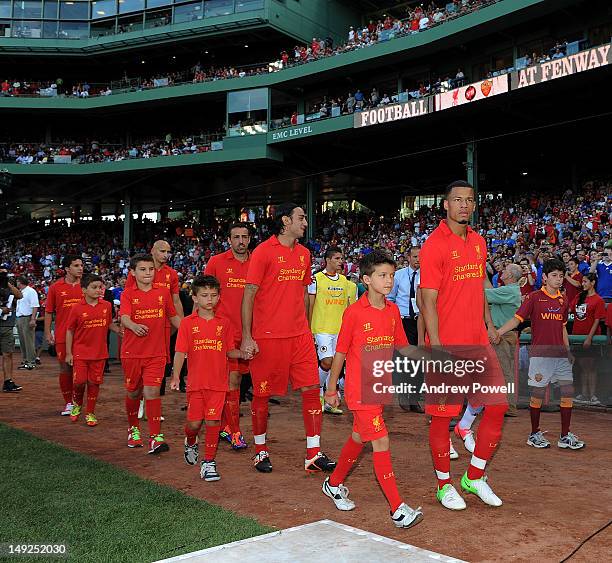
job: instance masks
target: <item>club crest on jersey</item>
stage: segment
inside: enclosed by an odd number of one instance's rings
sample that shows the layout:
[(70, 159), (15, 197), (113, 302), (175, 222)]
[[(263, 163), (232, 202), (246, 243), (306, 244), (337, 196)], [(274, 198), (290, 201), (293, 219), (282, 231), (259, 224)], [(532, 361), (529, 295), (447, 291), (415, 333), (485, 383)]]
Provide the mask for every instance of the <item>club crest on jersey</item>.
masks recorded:
[(217, 351), (222, 351), (223, 346), (223, 342), (221, 341), (217, 341), (217, 343), (216, 347)]
[(212, 415), (211, 416), (216, 414), (216, 409), (214, 408), (209, 408), (208, 411), (208, 415)]
[(163, 305), (164, 300), (163, 296), (159, 295), (161, 296), (158, 296), (158, 299), (159, 305)]
[(170, 274), (166, 274), (166, 281), (169, 282), (170, 280), (170, 276), (171, 278)]
[(132, 299), (131, 303), (134, 304), (139, 304), (139, 298), (136, 298)]
[(267, 380), (265, 381), (260, 382), (260, 393), (264, 393), (268, 391), (268, 382)]
[(457, 250), (452, 250), (451, 253), (451, 259), (459, 259), (460, 257), (460, 256)]
[(373, 326), (372, 328), (371, 323), (368, 322), (363, 324), (363, 332), (368, 332), (373, 330)]
[(286, 263), (286, 260), (284, 256), (278, 256), (278, 263)]
[(221, 336), (223, 330), (223, 326), (221, 325), (217, 325), (216, 330), (216, 336), (219, 337)]
[(229, 267), (231, 268), (227, 268), (226, 271), (227, 274), (233, 274), (233, 268)]
[(299, 258), (301, 264), (304, 265), (304, 259), (305, 261), (304, 255), (300, 255)]
[(483, 258), (482, 257), (480, 246), (479, 244), (478, 244), (474, 246), (477, 256), (477, 257), (479, 260)]

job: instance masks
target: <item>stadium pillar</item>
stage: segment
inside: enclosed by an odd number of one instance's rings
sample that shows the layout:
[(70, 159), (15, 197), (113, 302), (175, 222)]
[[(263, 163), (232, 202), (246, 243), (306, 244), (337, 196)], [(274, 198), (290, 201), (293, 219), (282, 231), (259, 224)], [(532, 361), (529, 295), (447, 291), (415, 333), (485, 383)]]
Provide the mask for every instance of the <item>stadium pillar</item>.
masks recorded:
[(306, 182), (306, 210), (308, 226), (307, 227), (307, 240), (313, 240), (316, 228), (315, 189), (315, 180), (309, 177)]
[(467, 149), (467, 160), (466, 164), (467, 172), (467, 181), (473, 186), (476, 203), (475, 210), (472, 217), (472, 225), (477, 225), (479, 216), (478, 211), (479, 204), (478, 199), (479, 190), (478, 185), (478, 170), (477, 147), (476, 141), (468, 142)]
[(101, 221), (102, 217), (102, 207), (101, 203), (97, 202), (92, 204), (92, 219), (95, 221)]
[(124, 197), (124, 221), (123, 244), (123, 249), (128, 250), (132, 247), (133, 229), (132, 205), (131, 198), (131, 194), (126, 193)]

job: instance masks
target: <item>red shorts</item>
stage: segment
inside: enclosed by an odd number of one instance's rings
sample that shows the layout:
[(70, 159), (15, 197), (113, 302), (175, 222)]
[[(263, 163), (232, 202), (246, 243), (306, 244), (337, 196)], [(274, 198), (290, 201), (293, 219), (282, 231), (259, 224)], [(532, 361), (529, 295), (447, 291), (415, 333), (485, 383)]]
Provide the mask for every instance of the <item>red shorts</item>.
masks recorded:
[(202, 390), (191, 391), (187, 393), (187, 399), (188, 403), (187, 416), (187, 421), (195, 421), (208, 420), (213, 421), (220, 420), (225, 402), (226, 395), (226, 391), (219, 391), (207, 389), (200, 389)]
[(99, 385), (103, 383), (104, 370), (106, 361), (105, 359), (99, 360), (84, 360), (74, 359), (73, 366), (73, 383), (77, 385), (82, 385), (87, 383), (91, 383)]
[(143, 386), (160, 387), (164, 374), (166, 363), (166, 356), (161, 356), (152, 358), (124, 358), (121, 360), (125, 378), (125, 387), (127, 391), (135, 391), (139, 389)]
[(353, 432), (358, 433), (363, 441), (370, 441), (378, 439), (388, 435), (383, 416), (383, 405), (365, 410), (359, 410), (351, 411), (353, 415)]
[(305, 387), (319, 385), (318, 362), (313, 340), (312, 334), (308, 333), (294, 337), (257, 340), (259, 351), (250, 362), (250, 367), (253, 385), (253, 395), (258, 396), (286, 395), (289, 381), (293, 390)]
[[(240, 359), (229, 359), (229, 372), (238, 372), (242, 375), (248, 374), (250, 372), (249, 361)], [(241, 341), (236, 341), (235, 344), (236, 349), (240, 349)]]

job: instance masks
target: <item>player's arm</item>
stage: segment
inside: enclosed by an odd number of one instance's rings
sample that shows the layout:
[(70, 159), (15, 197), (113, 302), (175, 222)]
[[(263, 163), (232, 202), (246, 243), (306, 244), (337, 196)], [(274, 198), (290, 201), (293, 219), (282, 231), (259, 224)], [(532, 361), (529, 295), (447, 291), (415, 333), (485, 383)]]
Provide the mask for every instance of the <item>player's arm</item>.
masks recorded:
[(234, 349), (227, 352), (227, 357), (231, 359), (249, 360), (253, 358), (253, 355), (249, 352), (238, 349)]
[(421, 288), (421, 303), (420, 312), (425, 325), (425, 330), (429, 336), (430, 342), (432, 346), (440, 346), (439, 331), (439, 322), (437, 310), (438, 289)]
[(314, 308), (316, 298), (316, 294), (309, 294), (308, 297), (308, 319), (309, 327), (311, 327), (312, 320), (312, 316)]
[(586, 335), (585, 340), (583, 344), (584, 347), (589, 347), (592, 343), (592, 339), (595, 334), (596, 333), (600, 323), (600, 319), (599, 318), (595, 318), (591, 328), (588, 334)]
[(177, 315), (179, 318), (179, 324), (181, 319), (184, 317), (184, 311), (183, 306), (178, 293), (174, 294), (172, 294), (172, 299)]
[(417, 319), (417, 328), (418, 346), (420, 347), (424, 346), (425, 342), (425, 325), (424, 318), (421, 312), (422, 310), (422, 299), (420, 287), (416, 287), (416, 301), (419, 312)]
[(69, 365), (73, 365), (72, 345), (73, 343), (73, 330), (69, 327), (66, 332), (66, 352), (65, 363)]
[(308, 293), (308, 289), (306, 285), (304, 288), (304, 299), (305, 313), (307, 318), (309, 318), (310, 310), (310, 297)]
[(178, 330), (180, 326), (182, 318), (177, 311), (177, 314), (174, 315), (169, 318), (171, 324), (174, 329)]
[(325, 394), (325, 402), (336, 407), (340, 405), (340, 400), (337, 389), (337, 383), (342, 371), (346, 356), (344, 353), (336, 352), (333, 357), (328, 385), (328, 389)]
[(183, 352), (176, 351), (174, 355), (172, 376), (170, 382), (170, 386), (171, 390), (178, 390), (180, 383), (180, 374), (184, 364), (187, 355)]
[[(483, 287), (483, 291), (485, 291), (484, 300), (484, 320), (486, 325), (489, 338), (491, 342), (495, 343), (499, 343), (500, 337), (494, 325), (491, 314), (489, 304), (487, 300), (486, 290)], [(484, 285), (486, 288), (486, 282), (489, 281), (485, 279)]]
[(566, 272), (565, 277), (565, 281), (566, 281), (573, 286), (577, 288), (582, 286), (581, 281), (574, 279), (569, 272)]
[(49, 313), (45, 311), (44, 324), (44, 336), (46, 341), (50, 344), (54, 344), (54, 336), (51, 331), (51, 327), (53, 319), (53, 313)]
[(252, 323), (254, 302), (255, 296), (259, 288), (259, 286), (255, 284), (249, 284), (247, 283), (244, 291), (241, 308), (242, 330), (242, 336), (241, 349), (247, 351), (254, 353), (258, 352), (258, 348), (256, 343), (252, 337)]
[(516, 329), (523, 320), (519, 318), (515, 315), (512, 319), (508, 320), (504, 325), (497, 330), (498, 335), (501, 337), (508, 332)]

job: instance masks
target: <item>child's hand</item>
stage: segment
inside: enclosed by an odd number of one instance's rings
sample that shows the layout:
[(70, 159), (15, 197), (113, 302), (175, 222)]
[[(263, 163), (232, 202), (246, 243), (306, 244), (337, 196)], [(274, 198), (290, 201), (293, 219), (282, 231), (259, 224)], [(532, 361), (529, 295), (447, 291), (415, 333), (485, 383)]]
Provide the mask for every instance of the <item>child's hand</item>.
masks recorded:
[(240, 358), (243, 360), (250, 360), (253, 358), (253, 354), (252, 351), (248, 350), (242, 350), (240, 351), (241, 355)]
[(65, 359), (65, 363), (72, 366), (73, 364), (73, 355), (67, 353)]
[(335, 391), (327, 391), (324, 396), (325, 403), (329, 404), (332, 407), (339, 407), (341, 403), (341, 401), (337, 390)]
[(170, 389), (175, 391), (179, 390), (180, 382), (180, 377), (175, 375), (173, 375), (170, 381)]

